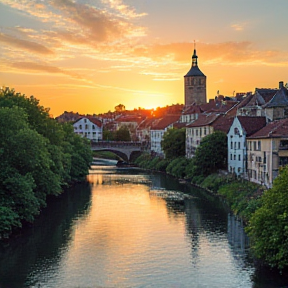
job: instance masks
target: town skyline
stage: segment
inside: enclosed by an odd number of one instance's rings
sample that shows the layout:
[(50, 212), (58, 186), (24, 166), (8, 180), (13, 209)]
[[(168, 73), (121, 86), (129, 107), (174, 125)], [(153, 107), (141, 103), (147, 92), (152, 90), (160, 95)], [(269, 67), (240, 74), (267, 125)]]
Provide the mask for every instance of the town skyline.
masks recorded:
[(285, 13), (288, 7), (287, 1), (279, 0), (276, 5), (270, 1), (256, 0), (252, 3), (247, 1), (216, 1), (208, 0), (203, 2), (183, 0), (178, 2), (170, 0), (153, 2), (148, 4), (141, 1), (103, 0), (99, 1), (85, 0), (60, 0), (46, 1), (36, 0), (26, 1), (0, 0), (0, 85), (8, 86), (27, 96), (34, 95), (44, 107), (49, 107), (52, 115), (57, 116), (65, 111), (74, 111), (82, 114), (105, 113), (121, 103), (129, 110), (140, 107), (147, 109), (180, 103), (184, 103), (184, 76), (190, 69), (195, 39), (199, 67), (207, 77), (207, 100), (214, 98), (217, 92), (226, 96), (232, 96), (234, 92), (253, 92), (256, 88), (277, 88), (279, 81), (288, 82), (288, 51), (284, 31), (288, 23)]

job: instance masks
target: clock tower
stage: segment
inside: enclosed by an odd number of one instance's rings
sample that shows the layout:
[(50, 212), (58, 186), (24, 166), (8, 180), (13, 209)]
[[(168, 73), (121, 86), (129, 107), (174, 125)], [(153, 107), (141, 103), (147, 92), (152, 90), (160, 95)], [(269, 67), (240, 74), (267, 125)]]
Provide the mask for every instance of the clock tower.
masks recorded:
[(206, 77), (201, 71), (198, 66), (198, 65), (197, 61), (198, 57), (196, 54), (196, 49), (194, 49), (194, 52), (192, 58), (192, 64), (191, 68), (188, 72), (184, 77), (184, 84), (185, 102), (185, 106), (188, 106), (193, 104), (194, 103), (199, 105), (201, 104), (205, 104), (206, 102)]

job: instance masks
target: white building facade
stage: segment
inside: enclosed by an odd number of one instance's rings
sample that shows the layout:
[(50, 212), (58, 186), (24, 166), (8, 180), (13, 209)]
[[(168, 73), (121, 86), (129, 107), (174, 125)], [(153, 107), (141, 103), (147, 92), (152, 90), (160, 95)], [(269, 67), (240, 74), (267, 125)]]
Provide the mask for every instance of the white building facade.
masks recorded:
[(235, 117), (227, 135), (228, 153), (228, 171), (242, 177), (247, 177), (247, 148), (246, 137), (254, 133), (262, 128), (266, 125), (266, 121), (265, 117), (252, 117), (239, 116)]
[(99, 119), (90, 117), (83, 117), (78, 120), (73, 124), (74, 130), (74, 132), (88, 139), (96, 141), (101, 141), (103, 138), (103, 127), (102, 123)]

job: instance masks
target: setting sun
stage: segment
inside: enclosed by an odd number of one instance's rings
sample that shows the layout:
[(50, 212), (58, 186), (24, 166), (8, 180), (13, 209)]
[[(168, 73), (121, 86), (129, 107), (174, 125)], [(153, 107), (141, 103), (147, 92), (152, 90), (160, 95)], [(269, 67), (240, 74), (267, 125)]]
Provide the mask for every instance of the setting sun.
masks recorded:
[(28, 1), (0, 0), (0, 7), (0, 68), (0, 85), (8, 86), (28, 96), (33, 95), (40, 100), (40, 104), (51, 109), (51, 114), (57, 116), (66, 110), (82, 113), (99, 113), (114, 109), (115, 105), (123, 103), (127, 109), (159, 107), (184, 102), (183, 76), (189, 71), (195, 38), (200, 69), (207, 77), (207, 99), (214, 98), (218, 90), (224, 95), (231, 95), (235, 92), (245, 92), (252, 91), (257, 87), (275, 88), (279, 81), (287, 82), (288, 66), (288, 54), (284, 28), (288, 25), (286, 15), (287, 1), (279, 0), (276, 4), (267, 0), (249, 2), (249, 11), (245, 5), (224, 0), (199, 3), (192, 1), (166, 1), (165, 14), (160, 0), (147, 3), (136, 0), (131, 5), (121, 0), (74, 1), (70, 0), (41, 1), (37, 0)]

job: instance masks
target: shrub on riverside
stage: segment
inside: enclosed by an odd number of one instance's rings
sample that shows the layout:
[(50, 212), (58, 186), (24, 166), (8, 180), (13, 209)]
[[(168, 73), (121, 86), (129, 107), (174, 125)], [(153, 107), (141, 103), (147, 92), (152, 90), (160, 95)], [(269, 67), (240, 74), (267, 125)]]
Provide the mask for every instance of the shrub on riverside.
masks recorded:
[(251, 217), (247, 230), (251, 240), (251, 246), (256, 256), (272, 267), (275, 267), (281, 270), (288, 268), (288, 203), (288, 166), (280, 171), (280, 175), (275, 179), (272, 188), (264, 192), (261, 201), (261, 206)]

